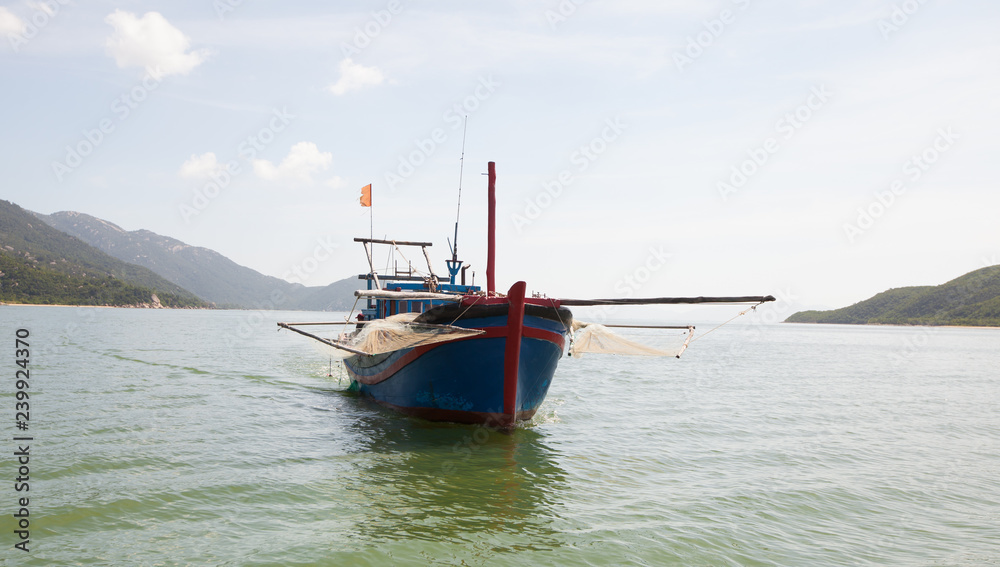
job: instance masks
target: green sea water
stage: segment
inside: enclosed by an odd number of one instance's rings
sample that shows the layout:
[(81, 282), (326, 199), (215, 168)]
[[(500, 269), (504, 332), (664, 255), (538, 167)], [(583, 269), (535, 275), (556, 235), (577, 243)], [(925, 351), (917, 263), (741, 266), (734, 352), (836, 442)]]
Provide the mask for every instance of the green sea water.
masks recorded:
[[(178, 311), (0, 306), (0, 428), (4, 457), (0, 464), (0, 564), (14, 565), (1000, 565), (1000, 330), (774, 325), (728, 326), (697, 341), (680, 360), (590, 355), (562, 360), (546, 402), (534, 420), (509, 435), (482, 428), (429, 423), (396, 415), (348, 392), (341, 370), (305, 338), (276, 330), (275, 321), (332, 319), (330, 314), (235, 311)], [(15, 335), (22, 327), (30, 332), (30, 420), (26, 431), (15, 426)], [(18, 445), (12, 437), (30, 435), (30, 492), (16, 492)], [(16, 549), (18, 498), (30, 495), (29, 553)]]

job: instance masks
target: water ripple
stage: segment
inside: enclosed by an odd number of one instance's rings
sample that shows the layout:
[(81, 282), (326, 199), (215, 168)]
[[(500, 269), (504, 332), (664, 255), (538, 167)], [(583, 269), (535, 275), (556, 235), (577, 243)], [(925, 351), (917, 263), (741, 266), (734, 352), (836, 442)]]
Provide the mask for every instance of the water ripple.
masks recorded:
[(101, 310), (87, 329), (61, 337), (75, 311), (56, 308), (4, 307), (31, 313), (32, 335), (59, 337), (62, 349), (33, 361), (32, 533), (39, 541), (32, 558), (37, 565), (217, 564), (444, 565), (538, 564), (543, 565), (1000, 565), (1000, 377), (995, 373), (997, 330), (941, 329), (925, 353), (902, 359), (910, 329), (777, 326), (720, 329), (677, 361), (592, 356), (563, 360), (547, 400), (533, 420), (508, 435), (477, 427), (435, 424), (400, 416), (346, 391), (341, 371), (300, 338), (273, 332), (273, 322), (288, 315), (277, 313), (236, 342), (247, 313)]

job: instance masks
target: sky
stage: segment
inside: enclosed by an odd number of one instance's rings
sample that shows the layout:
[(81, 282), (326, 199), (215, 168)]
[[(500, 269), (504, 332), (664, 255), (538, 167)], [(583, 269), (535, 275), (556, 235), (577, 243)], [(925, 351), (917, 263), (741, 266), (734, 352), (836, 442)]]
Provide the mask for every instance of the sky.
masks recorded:
[[(497, 285), (502, 291), (519, 279), (548, 296), (581, 298), (775, 294), (785, 310), (842, 307), (893, 287), (940, 284), (975, 269), (1000, 263), (1000, 196), (996, 180), (1000, 97), (1000, 3), (984, 0), (677, 0), (523, 0), (484, 3), (415, 0), (273, 3), (245, 0), (0, 2), (1, 198), (37, 212), (80, 211), (133, 230), (144, 229), (215, 250), (262, 273), (320, 286), (367, 270), (358, 236), (435, 242), (430, 257), (443, 273), (461, 186), (459, 254), (485, 285), (487, 161), (497, 162)], [(373, 208), (359, 206), (361, 186), (372, 183)], [(402, 251), (415, 264), (420, 251)]]

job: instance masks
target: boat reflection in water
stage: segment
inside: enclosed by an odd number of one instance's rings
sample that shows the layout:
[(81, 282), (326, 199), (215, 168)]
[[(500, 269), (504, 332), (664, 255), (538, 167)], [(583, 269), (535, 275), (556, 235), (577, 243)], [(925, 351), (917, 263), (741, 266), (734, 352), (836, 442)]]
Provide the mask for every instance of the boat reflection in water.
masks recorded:
[(365, 506), (354, 524), (360, 549), (371, 545), (418, 540), (439, 543), (446, 555), (453, 544), (455, 553), (466, 554), (473, 548), (487, 554), (529, 549), (542, 550), (560, 547), (557, 532), (551, 525), (558, 517), (562, 492), (566, 489), (566, 473), (556, 464), (557, 454), (545, 443), (545, 435), (530, 428), (520, 427), (507, 433), (481, 426), (461, 426), (437, 423), (399, 416), (358, 396), (356, 404), (369, 406), (367, 415), (350, 426), (357, 434), (359, 457), (344, 489)]

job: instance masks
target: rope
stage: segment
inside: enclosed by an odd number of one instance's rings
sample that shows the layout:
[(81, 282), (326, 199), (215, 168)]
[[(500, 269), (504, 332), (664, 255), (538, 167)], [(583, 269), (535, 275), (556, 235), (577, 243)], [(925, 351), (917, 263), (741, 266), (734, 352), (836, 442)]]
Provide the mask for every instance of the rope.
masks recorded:
[(449, 325), (454, 325), (468, 310), (478, 302), (481, 296), (476, 296), (475, 300), (469, 304), (470, 305), (458, 315)]
[(726, 325), (734, 320), (739, 317), (751, 311), (755, 311), (758, 306), (763, 304), (765, 302), (761, 302), (748, 308), (748, 309), (742, 311), (735, 316), (695, 338), (690, 341), (692, 343), (722, 327)]
[(430, 276), (430, 274), (414, 266), (412, 262), (405, 256), (400, 248), (396, 244), (393, 240), (393, 247), (395, 250), (408, 266), (408, 269), (412, 270), (412, 273), (416, 274), (420, 276)]
[(404, 261), (407, 265), (409, 269), (411, 267), (414, 272), (418, 272), (418, 269), (412, 267), (412, 263), (406, 257), (396, 243), (393, 240), (393, 247), (395, 250)]
[(564, 321), (562, 319), (560, 314), (559, 313), (559, 308), (553, 305), (553, 308), (560, 322), (563, 326), (568, 328), (570, 331), (571, 336), (572, 334), (572, 329), (571, 327), (566, 325)]

